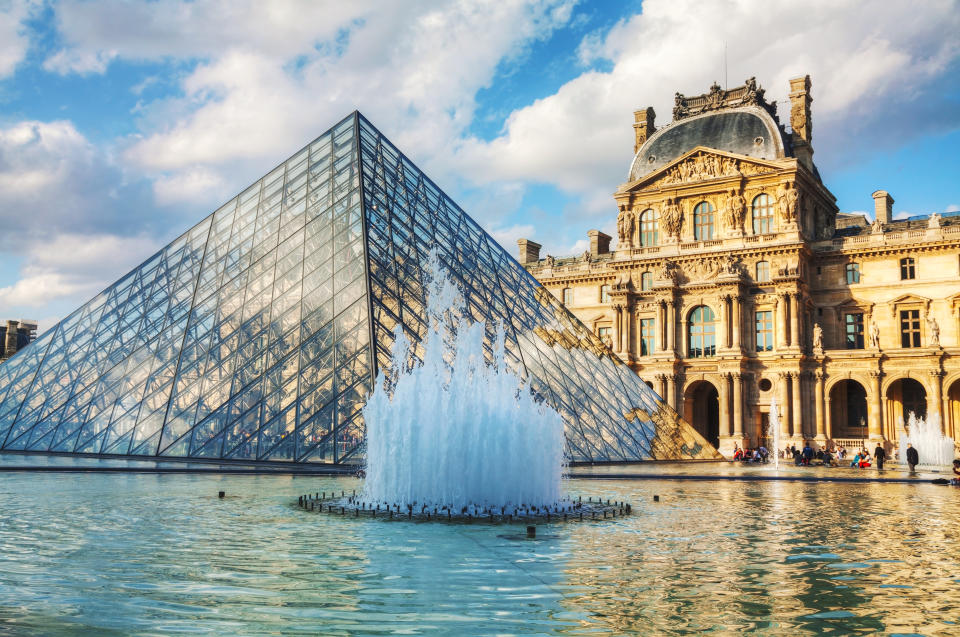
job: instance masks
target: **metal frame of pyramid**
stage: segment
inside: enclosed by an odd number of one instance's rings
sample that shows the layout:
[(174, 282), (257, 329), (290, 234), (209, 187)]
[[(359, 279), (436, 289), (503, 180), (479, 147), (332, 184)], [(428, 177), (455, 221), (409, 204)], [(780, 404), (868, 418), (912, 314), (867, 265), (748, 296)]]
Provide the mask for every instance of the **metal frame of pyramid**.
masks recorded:
[(415, 343), (426, 333), (424, 270), (429, 252), (435, 249), (463, 293), (473, 319), (487, 322), (490, 343), (496, 321), (505, 324), (507, 363), (531, 381), (532, 388), (565, 417), (568, 459), (585, 462), (718, 457), (711, 447), (428, 178), (356, 111), (0, 365), (0, 451), (81, 454), (97, 456), (259, 462), (355, 463), (362, 455), (363, 425), (360, 411), (380, 366), (388, 365), (394, 329), (400, 323)]

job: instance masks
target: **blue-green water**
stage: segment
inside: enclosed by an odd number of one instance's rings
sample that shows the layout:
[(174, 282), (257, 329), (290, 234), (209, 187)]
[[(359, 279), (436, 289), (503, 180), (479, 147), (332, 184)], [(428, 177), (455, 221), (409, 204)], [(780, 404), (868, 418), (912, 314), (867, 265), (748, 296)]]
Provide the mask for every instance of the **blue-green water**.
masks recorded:
[(0, 474), (0, 634), (453, 634), (644, 634), (758, 631), (769, 634), (832, 632), (839, 634), (960, 634), (960, 489), (932, 485), (571, 481), (571, 492), (633, 501), (635, 515), (614, 521), (539, 527), (539, 541), (509, 539), (520, 527), (397, 522), (343, 518), (300, 511), (293, 504), (299, 492), (357, 488), (357, 480), (274, 476), (229, 476), (102, 474)]

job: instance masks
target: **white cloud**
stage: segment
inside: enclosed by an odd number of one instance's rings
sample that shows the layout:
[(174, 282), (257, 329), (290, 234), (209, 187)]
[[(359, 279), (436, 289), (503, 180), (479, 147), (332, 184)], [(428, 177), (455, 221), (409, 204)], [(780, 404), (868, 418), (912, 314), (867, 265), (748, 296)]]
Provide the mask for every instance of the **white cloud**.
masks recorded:
[(108, 234), (81, 235), (71, 234), (59, 234), (47, 240), (34, 242), (29, 245), (19, 279), (11, 285), (0, 288), (0, 306), (13, 306), (25, 311), (32, 309), (43, 309), (52, 302), (68, 297), (75, 299), (78, 305), (94, 295), (161, 247), (155, 238), (143, 236), (125, 237)]
[(521, 224), (500, 228), (495, 228), (488, 230), (491, 236), (505, 249), (512, 254), (515, 254), (517, 249), (517, 240), (521, 238), (530, 238), (534, 236), (535, 232), (535, 227), (530, 224)]
[(167, 206), (179, 203), (189, 203), (214, 199), (221, 199), (227, 197), (224, 179), (216, 172), (202, 166), (191, 169), (186, 169), (169, 176), (161, 176), (155, 180), (153, 186), (155, 198), (158, 205)]
[(950, 204), (946, 207), (945, 212), (960, 212), (960, 204)]
[(32, 0), (9, 0), (0, 3), (0, 78), (11, 75), (16, 67), (24, 58), (29, 44), (29, 40), (23, 22), (36, 7), (37, 3)]
[[(642, 13), (621, 22), (601, 38), (591, 33), (578, 49), (581, 61), (609, 60), (613, 66), (609, 72), (586, 71), (552, 94), (510, 114), (503, 134), (492, 141), (469, 139), (459, 146), (454, 165), (483, 184), (512, 180), (551, 184), (584, 201), (581, 213), (613, 214), (611, 192), (625, 179), (632, 152), (632, 111), (641, 106), (654, 105), (660, 127), (670, 121), (674, 91), (695, 94), (706, 90), (713, 79), (723, 80), (721, 62), (726, 41), (732, 86), (755, 74), (771, 99), (779, 101), (786, 122), (788, 78), (810, 73), (813, 83), (814, 142), (820, 167), (841, 165), (855, 153), (912, 134), (927, 124), (909, 118), (916, 101), (937, 104), (939, 121), (954, 121), (958, 116), (936, 80), (960, 55), (960, 13), (955, 2), (942, 0), (925, 4), (923, 12), (908, 4), (879, 2), (752, 2), (743, 0), (705, 3), (688, 0), (645, 0)], [(873, 134), (853, 140), (852, 131), (867, 126), (877, 126)]]
[(113, 164), (108, 153), (90, 143), (69, 121), (22, 121), (0, 128), (0, 223), (5, 230), (0, 235), (0, 249), (19, 251), (21, 244), (63, 233), (84, 233), (109, 231), (120, 234), (139, 231), (147, 227), (163, 226), (165, 221), (149, 204), (145, 184), (127, 180), (123, 172)]

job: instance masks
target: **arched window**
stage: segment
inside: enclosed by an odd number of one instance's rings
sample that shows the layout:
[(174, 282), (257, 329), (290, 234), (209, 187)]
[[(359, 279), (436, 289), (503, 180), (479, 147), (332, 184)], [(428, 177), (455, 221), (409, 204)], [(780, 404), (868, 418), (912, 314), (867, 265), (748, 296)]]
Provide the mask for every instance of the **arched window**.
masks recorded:
[(759, 283), (760, 282), (770, 282), (770, 266), (769, 262), (765, 261), (758, 261), (756, 264), (756, 272), (755, 281)]
[(658, 246), (659, 224), (659, 213), (652, 209), (647, 209), (641, 213), (640, 220), (640, 245), (643, 247)]
[(698, 306), (690, 313), (689, 328), (689, 358), (711, 357), (716, 355), (716, 335), (713, 311), (707, 306)]
[(652, 289), (653, 283), (653, 277), (652, 272), (646, 271), (641, 274), (641, 290), (643, 291)]
[(694, 239), (698, 241), (709, 240), (713, 239), (714, 229), (714, 207), (708, 202), (702, 202), (694, 208)]
[(773, 232), (773, 224), (774, 208), (772, 200), (769, 195), (763, 193), (758, 195), (753, 199), (752, 206), (752, 210), (753, 230), (754, 234), (767, 234)]
[(860, 283), (860, 267), (859, 263), (850, 263), (845, 265), (846, 284)]

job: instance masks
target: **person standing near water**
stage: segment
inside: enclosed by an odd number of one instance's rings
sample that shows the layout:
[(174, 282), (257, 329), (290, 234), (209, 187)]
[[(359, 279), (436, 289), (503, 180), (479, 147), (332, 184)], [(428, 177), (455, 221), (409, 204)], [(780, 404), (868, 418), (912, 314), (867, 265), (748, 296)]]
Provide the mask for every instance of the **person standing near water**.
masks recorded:
[(884, 448), (878, 443), (874, 455), (878, 470), (882, 471), (886, 455)]
[(906, 459), (908, 464), (910, 468), (910, 472), (914, 474), (916, 465), (919, 464), (919, 459), (917, 450), (913, 448), (911, 443), (907, 443)]

